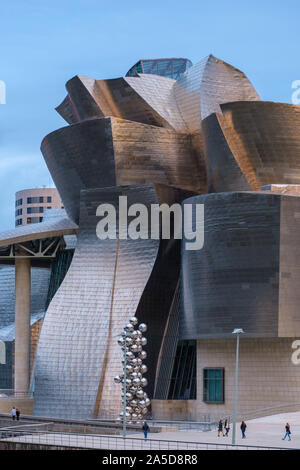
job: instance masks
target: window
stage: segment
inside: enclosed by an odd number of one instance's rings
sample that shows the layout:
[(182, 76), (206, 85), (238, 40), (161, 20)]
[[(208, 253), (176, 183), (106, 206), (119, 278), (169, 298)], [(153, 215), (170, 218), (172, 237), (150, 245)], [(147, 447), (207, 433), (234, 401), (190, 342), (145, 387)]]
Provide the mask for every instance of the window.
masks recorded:
[(224, 368), (204, 368), (203, 371), (203, 401), (207, 403), (224, 403)]
[(22, 205), (23, 202), (22, 198), (17, 200), (15, 206), (16, 204), (16, 207), (20, 205)]
[(168, 395), (168, 399), (177, 400), (189, 400), (196, 399), (196, 356), (197, 348), (196, 341), (192, 340), (188, 340), (186, 341), (179, 341), (177, 347), (169, 389)]
[(21, 219), (17, 219), (15, 223), (15, 227), (16, 226), (22, 225), (22, 217)]
[(28, 214), (35, 213), (43, 213), (44, 210), (43, 207), (29, 207), (28, 209), (27, 207), (27, 212)]
[(52, 198), (53, 197), (49, 196), (47, 198), (47, 203), (51, 203), (52, 202)]
[(42, 217), (28, 217), (27, 220), (27, 224), (36, 223), (41, 222), (42, 221)]
[(22, 209), (17, 209), (15, 212), (15, 216), (23, 215), (22, 214)]
[(28, 197), (27, 200), (27, 204), (38, 203), (43, 203), (44, 198), (42, 197)]

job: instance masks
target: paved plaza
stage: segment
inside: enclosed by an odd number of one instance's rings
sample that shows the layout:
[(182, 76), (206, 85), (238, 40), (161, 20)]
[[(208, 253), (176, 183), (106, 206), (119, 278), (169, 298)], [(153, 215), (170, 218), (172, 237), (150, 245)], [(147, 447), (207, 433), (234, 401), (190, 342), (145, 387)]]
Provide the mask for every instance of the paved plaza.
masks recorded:
[[(78, 447), (95, 449), (144, 450), (188, 450), (215, 449), (225, 450), (230, 449), (232, 428), (229, 437), (217, 437), (217, 430), (207, 432), (195, 431), (174, 431), (149, 434), (147, 441), (142, 438), (142, 433), (130, 433), (125, 441), (121, 436), (88, 435), (64, 433), (41, 433), (27, 434), (23, 436), (13, 437), (10, 440), (29, 443), (34, 443), (72, 447)], [(247, 422), (246, 439), (242, 439), (238, 423), (236, 445), (239, 446), (246, 446), (250, 448), (265, 447), (276, 447), (286, 449), (300, 449), (300, 412), (294, 413), (287, 413), (251, 420)], [(291, 425), (292, 441), (282, 440), (286, 421)]]

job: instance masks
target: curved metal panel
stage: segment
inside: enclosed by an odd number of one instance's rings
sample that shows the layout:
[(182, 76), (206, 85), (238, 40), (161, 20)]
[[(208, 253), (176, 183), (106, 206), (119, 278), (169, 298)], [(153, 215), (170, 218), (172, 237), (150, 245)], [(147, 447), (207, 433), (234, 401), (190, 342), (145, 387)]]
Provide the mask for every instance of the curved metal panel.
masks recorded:
[(171, 130), (116, 118), (93, 119), (60, 129), (50, 134), (43, 140), (41, 149), (50, 172), (63, 201), (66, 210), (70, 218), (77, 222), (79, 214), (79, 198), (81, 189), (98, 188), (117, 185), (140, 184), (149, 182), (168, 185), (191, 191), (202, 192), (206, 191), (206, 174), (204, 170), (204, 161), (200, 151), (196, 152), (190, 137)]
[(281, 103), (267, 102), (235, 102), (221, 105), (222, 114), (217, 116), (228, 146), (252, 189), (259, 190), (261, 186), (274, 183), (284, 183), (296, 184), (300, 181), (300, 106)]
[(198, 130), (201, 126), (201, 121), (214, 112), (220, 112), (220, 104), (232, 101), (257, 101), (260, 99), (254, 88), (244, 73), (223, 61), (210, 55), (189, 69), (174, 83), (174, 94), (183, 117), (188, 127), (191, 132)]
[(183, 204), (204, 204), (205, 218), (205, 236), (204, 247), (197, 251), (188, 251), (182, 248), (182, 304), (180, 328), (180, 339), (220, 338), (230, 337), (234, 328), (243, 328), (248, 336), (258, 337), (277, 336), (278, 332), (279, 261), (280, 227), (280, 195), (252, 193), (219, 193), (186, 199)]
[(35, 393), (34, 414), (44, 416), (92, 417), (96, 415), (104, 417), (114, 417), (121, 406), (120, 390), (113, 382), (113, 376), (121, 370), (121, 353), (116, 336), (130, 317), (134, 315), (154, 265), (159, 245), (159, 240), (99, 240), (96, 235), (96, 226), (99, 219), (96, 215), (96, 209), (100, 203), (112, 203), (117, 209), (119, 195), (128, 196), (128, 203), (141, 202), (147, 206), (158, 201), (152, 184), (141, 186), (82, 191), (80, 224), (76, 249), (70, 269), (52, 301), (47, 312), (42, 329), (36, 357), (35, 376)]
[(113, 146), (111, 128), (111, 122), (109, 118), (104, 118), (85, 121), (81, 123), (63, 128), (53, 132), (44, 138), (41, 145), (41, 150), (49, 170), (62, 199), (66, 211), (71, 220), (78, 222), (79, 210), (80, 190), (91, 188), (111, 186), (116, 186)]
[[(131, 84), (137, 82), (137, 89), (139, 81), (145, 84), (141, 88), (146, 88), (147, 81), (140, 78), (134, 78), (128, 79), (122, 78), (103, 80), (95, 80), (88, 77), (76, 76), (67, 82), (66, 86), (69, 99), (66, 98), (56, 109), (59, 114), (69, 123), (80, 122), (89, 119), (105, 117), (111, 116), (163, 127), (170, 127), (168, 121), (157, 111), (162, 109), (158, 103), (153, 109), (147, 101), (148, 97), (151, 101), (150, 91), (154, 91), (152, 86), (147, 94), (147, 90), (143, 96), (135, 91)], [(168, 91), (168, 79), (160, 79), (160, 77), (155, 77), (158, 83), (165, 83), (161, 90), (163, 96)], [(172, 84), (175, 82), (170, 80)]]

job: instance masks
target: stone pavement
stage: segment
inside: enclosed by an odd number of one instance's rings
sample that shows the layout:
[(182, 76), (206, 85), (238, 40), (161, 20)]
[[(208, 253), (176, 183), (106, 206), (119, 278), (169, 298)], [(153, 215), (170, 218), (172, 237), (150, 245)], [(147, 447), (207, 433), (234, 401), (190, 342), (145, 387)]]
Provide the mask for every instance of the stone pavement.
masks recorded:
[[(119, 436), (90, 435), (59, 433), (41, 433), (9, 438), (14, 441), (87, 448), (116, 449), (139, 450), (139, 449), (184, 450), (208, 449), (217, 448), (214, 444), (221, 444), (220, 450), (225, 450), (231, 443), (231, 428), (229, 437), (217, 437), (217, 431), (202, 432), (192, 431), (167, 431), (153, 434), (149, 433), (149, 439), (145, 441), (142, 433), (130, 433), (125, 441)], [(242, 439), (238, 422), (236, 445), (259, 447), (275, 447), (287, 449), (300, 449), (300, 412), (294, 413), (286, 413), (247, 421), (246, 439)], [(291, 426), (292, 438), (291, 442), (282, 440), (285, 430), (285, 422), (289, 422)], [(209, 443), (208, 446), (203, 443)]]
[[(254, 419), (247, 421), (246, 439), (241, 439), (240, 422), (237, 423), (236, 440), (236, 444), (251, 446), (294, 448), (300, 449), (300, 412), (284, 413), (261, 418)], [(232, 423), (228, 437), (217, 437), (217, 430), (202, 432), (188, 431), (166, 432), (162, 432), (152, 437), (161, 439), (194, 442), (203, 442), (221, 444), (231, 444), (232, 434)], [(289, 422), (291, 429), (291, 439), (290, 443), (286, 437), (285, 441), (281, 440), (285, 433), (285, 422)], [(138, 434), (131, 434), (131, 436), (138, 437)], [(151, 439), (151, 432), (149, 436)]]

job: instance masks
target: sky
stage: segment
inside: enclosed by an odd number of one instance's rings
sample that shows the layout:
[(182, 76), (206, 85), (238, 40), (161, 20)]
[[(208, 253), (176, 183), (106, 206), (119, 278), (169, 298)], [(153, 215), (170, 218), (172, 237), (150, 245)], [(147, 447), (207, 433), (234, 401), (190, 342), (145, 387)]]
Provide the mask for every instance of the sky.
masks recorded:
[(53, 109), (62, 101), (66, 94), (64, 84), (73, 76), (79, 74), (98, 79), (116, 78), (125, 75), (129, 68), (141, 58), (176, 57), (188, 57), (194, 64), (210, 53), (243, 71), (251, 81), (262, 99), (291, 103), (293, 81), (300, 80), (299, 54), (300, 0), (204, 0), (147, 0), (71, 0), (0, 0), (0, 79), (6, 83), (6, 104), (0, 104), (0, 231), (14, 227), (15, 192), (22, 189), (53, 185), (51, 178), (40, 151), (40, 145), (44, 135), (68, 124)]

